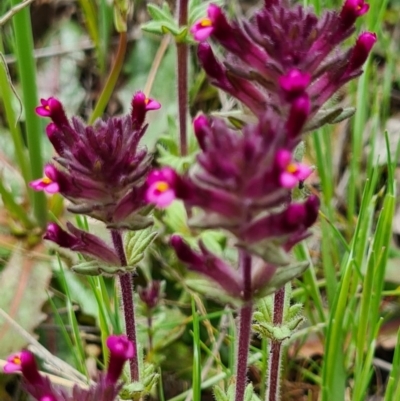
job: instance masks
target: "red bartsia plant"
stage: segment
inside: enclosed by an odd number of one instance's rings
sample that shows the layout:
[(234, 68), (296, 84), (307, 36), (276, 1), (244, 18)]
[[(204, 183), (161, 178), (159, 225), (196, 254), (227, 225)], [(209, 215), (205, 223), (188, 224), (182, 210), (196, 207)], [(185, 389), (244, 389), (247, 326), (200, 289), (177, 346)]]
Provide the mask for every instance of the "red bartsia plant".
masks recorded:
[(14, 354), (7, 358), (7, 362), (4, 367), (4, 372), (10, 374), (17, 372), (21, 372), (24, 380), (24, 386), (27, 392), (39, 401), (113, 401), (117, 399), (118, 394), (122, 387), (122, 383), (119, 381), (125, 362), (134, 357), (134, 346), (125, 335), (113, 335), (108, 338), (106, 343), (110, 353), (110, 358), (107, 370), (105, 374), (100, 374), (96, 384), (92, 385), (87, 389), (83, 389), (76, 385), (69, 394), (63, 389), (57, 388), (51, 383), (48, 377), (42, 375), (39, 371), (33, 354), (25, 350), (18, 353)]

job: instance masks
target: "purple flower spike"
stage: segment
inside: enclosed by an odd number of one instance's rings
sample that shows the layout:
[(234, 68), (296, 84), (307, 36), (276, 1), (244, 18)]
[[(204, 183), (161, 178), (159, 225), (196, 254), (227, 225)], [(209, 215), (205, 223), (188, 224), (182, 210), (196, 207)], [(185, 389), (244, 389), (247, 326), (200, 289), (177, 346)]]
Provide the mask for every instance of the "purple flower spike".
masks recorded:
[(22, 351), (19, 353), (14, 354), (7, 358), (7, 362), (4, 367), (4, 372), (8, 374), (16, 372), (21, 371), (24, 377), (28, 383), (34, 386), (39, 386), (43, 385), (44, 381), (38, 370), (36, 362), (33, 354), (28, 351)]
[(343, 25), (345, 29), (351, 27), (355, 22), (357, 18), (363, 15), (368, 12), (370, 6), (363, 0), (346, 0), (344, 4), (340, 13), (340, 18)]
[(60, 191), (60, 186), (57, 180), (59, 175), (57, 169), (53, 165), (49, 164), (45, 166), (44, 173), (44, 177), (30, 182), (29, 186), (37, 191), (45, 190), (44, 191), (50, 194), (54, 194)]
[(36, 112), (39, 116), (44, 117), (50, 117), (55, 124), (60, 128), (64, 126), (70, 126), (61, 102), (53, 97), (48, 98), (50, 99), (40, 99), (41, 105), (35, 108)]
[(348, 68), (348, 72), (352, 72), (358, 70), (364, 64), (368, 57), (373, 47), (377, 40), (377, 34), (369, 32), (364, 32), (359, 36), (351, 54), (350, 62)]
[(50, 223), (43, 238), (51, 241), (64, 248), (67, 248), (98, 259), (115, 266), (119, 266), (120, 262), (119, 258), (115, 251), (99, 238), (92, 234), (74, 227), (71, 223), (67, 223), (68, 232), (62, 229), (61, 227), (54, 223)]
[(147, 97), (143, 92), (139, 91), (134, 94), (131, 104), (132, 108), (131, 117), (133, 126), (136, 128), (141, 128), (145, 120), (146, 114), (149, 111), (153, 110), (157, 110), (161, 108), (161, 104), (155, 100)]
[(112, 335), (107, 338), (106, 344), (110, 351), (110, 358), (106, 378), (106, 382), (110, 384), (116, 384), (122, 372), (125, 362), (130, 359), (136, 357), (133, 344), (126, 335)]
[(307, 73), (303, 73), (296, 69), (292, 69), (288, 74), (280, 77), (279, 80), (280, 87), (282, 88), (286, 95), (289, 100), (295, 99), (300, 95), (302, 95), (310, 83), (311, 81), (311, 75)]
[(169, 206), (173, 201), (176, 197), (175, 188), (175, 184), (177, 177), (176, 172), (172, 169), (168, 167), (164, 167), (163, 169), (159, 170), (153, 170), (149, 175), (147, 181), (148, 188), (146, 194), (146, 198), (149, 203), (154, 203), (157, 207), (163, 208)]

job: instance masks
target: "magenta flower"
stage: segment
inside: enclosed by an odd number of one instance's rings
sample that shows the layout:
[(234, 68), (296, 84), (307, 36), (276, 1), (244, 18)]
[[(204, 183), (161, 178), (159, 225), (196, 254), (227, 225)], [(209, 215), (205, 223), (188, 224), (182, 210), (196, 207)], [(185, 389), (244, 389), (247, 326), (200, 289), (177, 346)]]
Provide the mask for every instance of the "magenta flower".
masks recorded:
[(59, 176), (58, 172), (54, 166), (50, 164), (45, 166), (44, 173), (44, 177), (30, 182), (29, 186), (37, 191), (43, 190), (50, 194), (54, 194), (60, 192), (60, 187), (57, 179)]
[(169, 206), (173, 201), (176, 197), (175, 190), (174, 186), (176, 181), (176, 172), (170, 168), (166, 167), (160, 170), (153, 170), (149, 175), (147, 179), (147, 185), (146, 198), (149, 203), (153, 203), (158, 207), (163, 208)]
[(41, 386), (44, 384), (44, 380), (40, 374), (38, 370), (36, 362), (33, 354), (28, 351), (22, 351), (19, 353), (13, 354), (7, 358), (7, 362), (4, 367), (4, 372), (8, 374), (16, 372), (21, 371), (24, 377), (28, 383), (34, 386)]
[(92, 234), (74, 227), (71, 223), (67, 222), (67, 227), (69, 232), (63, 230), (60, 226), (55, 223), (49, 223), (47, 229), (43, 238), (51, 241), (64, 248), (67, 248), (95, 258), (103, 261), (114, 266), (120, 266), (120, 260), (114, 249), (107, 245), (106, 243), (96, 236)]
[(289, 151), (283, 150), (279, 150), (276, 155), (275, 161), (277, 166), (280, 171), (279, 177), (279, 181), (282, 187), (291, 189), (298, 185), (299, 181), (303, 181), (308, 178), (312, 171), (310, 167), (304, 164), (296, 162), (293, 162), (292, 155)]
[(115, 384), (118, 380), (122, 372), (123, 367), (126, 361), (135, 357), (134, 348), (132, 342), (124, 335), (112, 335), (107, 338), (106, 344), (110, 351), (110, 358), (106, 376), (106, 382), (111, 384)]
[(36, 112), (39, 116), (46, 117), (50, 117), (58, 127), (69, 126), (69, 123), (62, 105), (60, 101), (59, 101), (53, 97), (48, 98), (50, 99), (40, 99), (41, 106), (36, 107)]
[(131, 116), (132, 122), (135, 127), (139, 128), (144, 124), (146, 114), (148, 111), (157, 110), (161, 108), (161, 104), (155, 100), (147, 97), (143, 92), (139, 91), (134, 94), (131, 104), (132, 104), (132, 109)]
[(346, 0), (344, 4), (340, 13), (340, 18), (342, 23), (344, 27), (348, 27), (354, 24), (357, 18), (363, 15), (368, 11), (370, 6), (363, 0)]

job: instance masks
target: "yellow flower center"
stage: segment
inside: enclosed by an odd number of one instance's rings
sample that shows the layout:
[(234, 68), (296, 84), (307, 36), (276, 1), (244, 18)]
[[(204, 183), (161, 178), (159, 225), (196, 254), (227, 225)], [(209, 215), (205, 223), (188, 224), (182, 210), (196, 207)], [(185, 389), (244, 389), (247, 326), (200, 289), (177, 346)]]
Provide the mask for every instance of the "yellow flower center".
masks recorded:
[(169, 187), (168, 183), (164, 181), (161, 181), (156, 184), (156, 189), (160, 192), (164, 192), (168, 190), (169, 188)]
[(45, 108), (44, 109), (48, 111), (50, 111), (50, 107), (51, 106), (47, 105), (43, 107)]
[(42, 181), (44, 184), (48, 184), (52, 183), (52, 180), (48, 177), (46, 176), (42, 178)]
[(150, 99), (146, 97), (144, 101), (145, 105), (147, 105), (150, 101)]
[(209, 18), (205, 18), (200, 21), (200, 26), (203, 27), (210, 27), (212, 26), (212, 22)]
[(286, 168), (286, 170), (287, 172), (292, 174), (297, 172), (298, 168), (296, 164), (294, 163), (290, 163)]
[(17, 365), (21, 365), (21, 360), (20, 355), (15, 355), (12, 361), (12, 362)]

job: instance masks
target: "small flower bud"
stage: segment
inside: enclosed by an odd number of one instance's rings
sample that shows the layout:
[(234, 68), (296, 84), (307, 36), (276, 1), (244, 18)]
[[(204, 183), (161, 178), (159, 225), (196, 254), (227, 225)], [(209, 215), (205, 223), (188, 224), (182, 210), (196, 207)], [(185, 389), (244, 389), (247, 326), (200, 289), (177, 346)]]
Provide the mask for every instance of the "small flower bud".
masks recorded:
[(209, 122), (206, 116), (204, 115), (200, 115), (194, 119), (193, 124), (194, 128), (194, 132), (200, 147), (204, 152), (206, 148), (205, 140), (207, 132), (207, 128), (209, 127)]
[(303, 73), (296, 69), (292, 69), (288, 74), (280, 77), (279, 80), (279, 84), (282, 89), (285, 93), (287, 100), (293, 100), (302, 95), (310, 83), (311, 81), (311, 75), (308, 73)]
[(148, 308), (148, 309), (152, 309), (156, 307), (160, 299), (161, 293), (160, 295), (161, 288), (160, 286), (161, 282), (156, 280), (149, 282), (146, 288), (138, 287), (138, 293), (141, 300), (145, 303)]
[(110, 351), (110, 358), (108, 366), (106, 378), (106, 382), (110, 384), (115, 384), (118, 380), (122, 372), (125, 362), (130, 359), (136, 357), (133, 344), (126, 335), (112, 335), (107, 338), (106, 344)]
[(299, 135), (310, 113), (311, 109), (311, 103), (309, 97), (306, 95), (304, 95), (299, 97), (293, 101), (291, 107), (286, 125), (287, 132), (290, 139), (292, 139)]
[(358, 70), (364, 64), (368, 57), (370, 53), (372, 48), (377, 41), (377, 37), (375, 33), (369, 32), (364, 32), (359, 36), (351, 54), (351, 56), (348, 68), (348, 72), (352, 72)]

